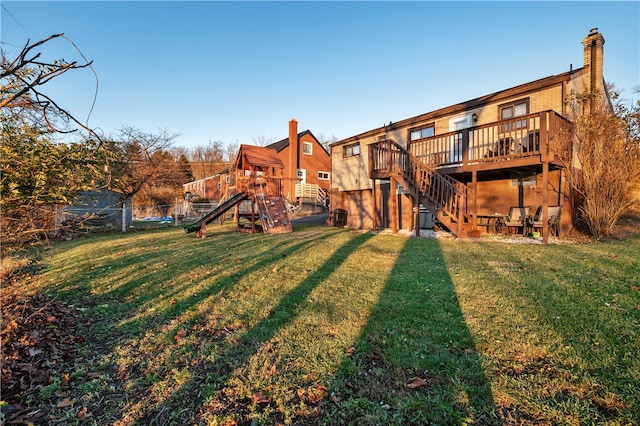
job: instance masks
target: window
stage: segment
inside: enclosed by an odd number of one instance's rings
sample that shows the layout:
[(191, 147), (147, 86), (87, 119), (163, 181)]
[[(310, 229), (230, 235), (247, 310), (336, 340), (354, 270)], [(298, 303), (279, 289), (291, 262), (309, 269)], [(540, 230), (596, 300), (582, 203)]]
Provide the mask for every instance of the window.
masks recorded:
[(306, 155), (312, 155), (313, 148), (313, 144), (309, 142), (303, 142), (302, 149), (302, 153)]
[(414, 129), (410, 131), (410, 140), (412, 141), (429, 137), (434, 136), (435, 132), (434, 131), (434, 125), (432, 124), (428, 126), (423, 128), (418, 129)]
[(321, 180), (329, 180), (330, 178), (330, 173), (328, 172), (322, 171), (318, 171), (318, 179)]
[(536, 173), (512, 173), (510, 176), (510, 181), (509, 183), (510, 187), (521, 187), (536, 186), (537, 178)]
[(527, 115), (529, 110), (529, 105), (528, 98), (524, 100), (519, 100), (512, 103), (506, 104), (500, 106), (500, 120), (510, 120), (511, 122), (504, 125), (504, 131), (509, 131), (515, 128), (522, 128), (527, 126), (527, 120), (522, 120), (513, 122), (514, 118)]
[(344, 147), (344, 157), (358, 156), (360, 153), (360, 145), (358, 144), (351, 144), (353, 145), (348, 145)]
[(231, 179), (231, 176), (230, 175), (226, 175), (225, 177), (225, 181), (226, 183), (230, 183)]

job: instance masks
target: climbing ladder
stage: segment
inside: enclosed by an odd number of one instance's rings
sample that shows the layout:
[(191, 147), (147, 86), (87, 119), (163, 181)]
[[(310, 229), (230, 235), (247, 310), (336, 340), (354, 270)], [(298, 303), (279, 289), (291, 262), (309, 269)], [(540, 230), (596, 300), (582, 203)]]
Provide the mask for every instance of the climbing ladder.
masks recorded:
[(284, 200), (281, 195), (274, 195), (254, 193), (250, 198), (250, 202), (244, 204), (250, 204), (246, 210), (238, 214), (238, 231), (251, 233), (256, 232), (262, 232), (266, 234), (284, 233), (288, 233), (292, 232), (292, 226), (290, 221), (288, 215)]

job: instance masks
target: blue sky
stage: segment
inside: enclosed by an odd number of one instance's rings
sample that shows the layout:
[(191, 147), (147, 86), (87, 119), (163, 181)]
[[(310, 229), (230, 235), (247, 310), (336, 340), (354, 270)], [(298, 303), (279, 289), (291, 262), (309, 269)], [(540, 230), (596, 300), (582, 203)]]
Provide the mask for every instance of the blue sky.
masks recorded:
[[(35, 41), (63, 31), (92, 63), (98, 78), (98, 93), (88, 123), (107, 135), (126, 125), (150, 132), (164, 129), (181, 134), (174, 145), (192, 147), (214, 141), (251, 144), (260, 139), (279, 140), (287, 136), (289, 119), (297, 118), (300, 131), (309, 129), (317, 136), (345, 138), (377, 127), (500, 90), (582, 66), (582, 40), (594, 26), (605, 36), (605, 79), (624, 91), (626, 98), (637, 99), (632, 89), (640, 87), (640, 2), (337, 2), (105, 1), (2, 1), (0, 34), (3, 48), (11, 57), (29, 39)], [(96, 81), (90, 69), (69, 73), (51, 84), (46, 93), (85, 122), (93, 104)], [(56, 40), (43, 53), (44, 57), (83, 60), (65, 40)]]

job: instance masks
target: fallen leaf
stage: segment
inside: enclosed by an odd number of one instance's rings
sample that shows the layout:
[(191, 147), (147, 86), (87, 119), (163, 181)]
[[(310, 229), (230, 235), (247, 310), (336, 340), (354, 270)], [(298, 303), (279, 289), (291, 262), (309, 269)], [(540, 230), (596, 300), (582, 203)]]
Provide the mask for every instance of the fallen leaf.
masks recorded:
[(634, 291), (640, 291), (640, 287), (633, 285), (632, 284), (631, 289)]
[(428, 386), (428, 384), (424, 379), (417, 377), (410, 383), (406, 385), (408, 388), (413, 389), (417, 389), (424, 386)]
[(353, 355), (355, 351), (354, 347), (349, 347), (346, 351), (347, 356), (351, 356)]
[(83, 419), (91, 416), (91, 413), (89, 413), (87, 407), (84, 407), (78, 412), (77, 417), (82, 420)]
[(186, 337), (187, 333), (185, 329), (182, 329), (178, 331), (174, 337), (174, 338), (176, 341), (180, 341)]
[(70, 407), (74, 405), (76, 401), (70, 398), (65, 398), (57, 404), (57, 408), (61, 408)]
[(175, 305), (177, 303), (176, 299), (172, 299), (168, 302), (172, 305)]
[(91, 379), (95, 379), (99, 377), (100, 377), (101, 374), (98, 372), (89, 372), (88, 374), (87, 372), (87, 377), (89, 377)]
[(252, 393), (251, 397), (253, 404), (257, 404), (266, 403), (269, 401), (267, 396), (263, 393), (261, 392), (257, 392), (253, 394)]

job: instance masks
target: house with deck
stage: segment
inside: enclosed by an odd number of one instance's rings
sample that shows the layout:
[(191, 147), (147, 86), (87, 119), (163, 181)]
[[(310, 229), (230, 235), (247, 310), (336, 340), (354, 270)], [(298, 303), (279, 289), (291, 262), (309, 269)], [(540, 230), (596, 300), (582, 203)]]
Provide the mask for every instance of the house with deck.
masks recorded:
[(599, 93), (602, 102), (608, 102), (603, 75), (603, 35), (594, 27), (583, 40), (584, 62), (582, 67), (412, 117), (335, 142), (331, 146), (332, 171), (331, 190), (332, 209), (347, 210), (346, 226), (354, 228), (375, 230), (390, 228), (395, 232), (400, 229), (419, 230), (420, 211), (429, 210), (438, 222), (460, 238), (500, 229), (527, 232), (526, 224), (537, 225), (546, 243), (550, 232), (567, 233), (572, 227), (572, 207), (574, 200), (564, 175), (567, 162), (562, 160), (560, 141), (570, 125), (567, 98), (571, 93)]

